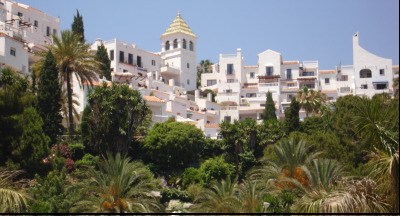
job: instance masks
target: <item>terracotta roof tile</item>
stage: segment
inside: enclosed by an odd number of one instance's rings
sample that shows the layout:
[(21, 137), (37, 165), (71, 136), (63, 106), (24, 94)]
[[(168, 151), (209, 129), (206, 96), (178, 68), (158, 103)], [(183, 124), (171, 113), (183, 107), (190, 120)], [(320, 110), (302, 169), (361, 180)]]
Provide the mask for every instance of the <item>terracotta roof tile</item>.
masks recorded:
[(282, 64), (285, 65), (298, 64), (299, 64), (299, 61), (283, 61)]
[(319, 70), (319, 73), (322, 74), (336, 74), (336, 70)]
[(206, 123), (204, 127), (207, 128), (219, 128), (219, 124), (217, 123), (207, 123), (207, 125)]
[(144, 100), (151, 102), (158, 102), (162, 103), (165, 101), (157, 97), (153, 96), (144, 96), (144, 98), (143, 96)]

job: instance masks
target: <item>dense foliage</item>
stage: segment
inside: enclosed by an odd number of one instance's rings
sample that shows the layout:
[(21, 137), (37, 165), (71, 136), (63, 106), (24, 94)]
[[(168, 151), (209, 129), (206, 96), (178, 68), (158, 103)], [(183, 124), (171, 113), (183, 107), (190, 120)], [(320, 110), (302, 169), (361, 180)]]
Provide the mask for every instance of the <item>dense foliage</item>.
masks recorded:
[(275, 107), (275, 103), (272, 98), (272, 93), (268, 91), (267, 93), (266, 100), (265, 108), (263, 112), (263, 117), (264, 121), (276, 121), (277, 119), (277, 117), (275, 111), (276, 111)]
[(174, 122), (167, 122), (163, 123), (156, 123), (147, 135), (142, 145), (142, 148), (147, 155), (149, 161), (153, 163), (161, 170), (170, 170), (184, 168), (197, 163), (199, 159), (202, 148), (205, 142), (205, 139), (202, 131), (194, 126), (186, 123)]
[(61, 112), (61, 106), (60, 102), (61, 94), (61, 88), (59, 82), (57, 65), (53, 54), (49, 51), (46, 55), (42, 68), (39, 81), (37, 93), (37, 104), (36, 106), (39, 113), (43, 120), (43, 128), (45, 133), (51, 140), (50, 144), (55, 144), (57, 140), (58, 136), (62, 134), (62, 130), (63, 128), (61, 124), (62, 119)]
[(92, 92), (89, 96), (87, 109), (86, 107), (82, 121), (82, 136), (84, 139), (84, 143), (88, 148), (89, 152), (96, 154), (104, 154), (108, 151), (115, 153), (125, 153), (129, 151), (135, 135), (139, 127), (144, 124), (149, 114), (149, 110), (144, 100), (138, 91), (132, 90), (126, 85), (119, 85), (115, 84), (108, 88), (105, 82), (103, 86), (94, 88)]
[(95, 58), (100, 64), (99, 68), (101, 72), (101, 76), (106, 79), (109, 80), (111, 80), (111, 62), (108, 56), (107, 50), (103, 44), (101, 44), (101, 45), (97, 47), (96, 56)]

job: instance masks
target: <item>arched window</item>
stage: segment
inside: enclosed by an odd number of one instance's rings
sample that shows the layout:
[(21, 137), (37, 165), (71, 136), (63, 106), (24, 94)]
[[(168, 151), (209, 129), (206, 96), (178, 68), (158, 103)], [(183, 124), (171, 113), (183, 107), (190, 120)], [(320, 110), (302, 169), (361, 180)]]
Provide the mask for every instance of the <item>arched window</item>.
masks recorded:
[(189, 48), (192, 52), (194, 50), (193, 43), (191, 40), (189, 43)]
[(186, 49), (187, 49), (187, 46), (186, 41), (187, 40), (183, 39), (183, 48)]
[(168, 41), (166, 41), (165, 46), (165, 50), (169, 50), (170, 48), (170, 42)]
[(173, 47), (175, 50), (178, 46), (178, 42), (176, 38), (173, 42)]
[(372, 71), (369, 69), (363, 69), (361, 70), (360, 71), (360, 78), (371, 78), (372, 76)]

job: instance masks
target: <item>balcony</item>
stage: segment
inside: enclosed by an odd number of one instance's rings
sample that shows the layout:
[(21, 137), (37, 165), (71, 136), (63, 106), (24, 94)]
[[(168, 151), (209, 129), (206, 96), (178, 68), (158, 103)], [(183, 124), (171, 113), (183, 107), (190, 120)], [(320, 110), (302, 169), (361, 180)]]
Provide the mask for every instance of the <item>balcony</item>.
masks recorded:
[(180, 74), (180, 70), (179, 69), (168, 66), (164, 66), (160, 68), (161, 75), (164, 76), (162, 75), (172, 76), (176, 76)]

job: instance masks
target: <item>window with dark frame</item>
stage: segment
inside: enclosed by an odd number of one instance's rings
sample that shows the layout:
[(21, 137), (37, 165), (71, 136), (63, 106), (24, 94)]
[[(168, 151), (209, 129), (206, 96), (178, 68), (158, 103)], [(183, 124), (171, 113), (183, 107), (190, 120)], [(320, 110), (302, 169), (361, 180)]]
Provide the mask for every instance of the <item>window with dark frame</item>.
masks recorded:
[(273, 67), (267, 66), (266, 69), (266, 76), (272, 76), (273, 74)]
[(227, 74), (229, 75), (233, 74), (234, 69), (233, 64), (227, 64)]
[(46, 32), (46, 36), (50, 36), (51, 34), (51, 28), (48, 26), (47, 25)]
[(119, 53), (119, 61), (123, 63), (124, 63), (124, 53), (125, 52), (121, 51)]
[(138, 67), (142, 67), (142, 63), (141, 56), (137, 56), (137, 65)]
[(384, 69), (380, 69), (379, 71), (381, 76), (384, 76), (385, 74), (385, 70)]
[(10, 55), (15, 56), (16, 56), (16, 49), (14, 48), (10, 48)]
[(129, 53), (128, 54), (128, 64), (133, 65), (133, 54)]
[(287, 69), (286, 72), (286, 78), (288, 79), (292, 79), (292, 70), (291, 69)]

